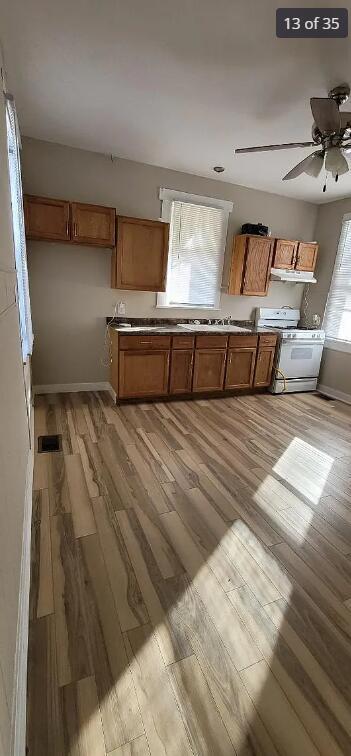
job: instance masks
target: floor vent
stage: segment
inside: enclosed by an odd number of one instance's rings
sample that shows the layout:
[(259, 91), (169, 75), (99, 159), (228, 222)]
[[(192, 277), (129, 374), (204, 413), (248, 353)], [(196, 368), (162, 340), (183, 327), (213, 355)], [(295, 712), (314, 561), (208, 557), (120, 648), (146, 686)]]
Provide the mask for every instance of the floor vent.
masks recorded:
[(44, 435), (38, 437), (38, 453), (58, 452), (62, 450), (62, 437), (59, 433), (54, 435)]

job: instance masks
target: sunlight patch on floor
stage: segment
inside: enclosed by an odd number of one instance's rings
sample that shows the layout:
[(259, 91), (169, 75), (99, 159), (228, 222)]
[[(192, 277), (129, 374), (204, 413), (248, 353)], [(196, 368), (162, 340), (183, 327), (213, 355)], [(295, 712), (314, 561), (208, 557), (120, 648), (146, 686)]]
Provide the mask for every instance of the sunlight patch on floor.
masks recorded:
[(317, 503), (323, 494), (324, 488), (333, 464), (334, 458), (302, 440), (301, 438), (295, 437), (273, 467), (273, 471), (283, 479), (293, 486), (295, 490), (305, 496), (313, 503)]

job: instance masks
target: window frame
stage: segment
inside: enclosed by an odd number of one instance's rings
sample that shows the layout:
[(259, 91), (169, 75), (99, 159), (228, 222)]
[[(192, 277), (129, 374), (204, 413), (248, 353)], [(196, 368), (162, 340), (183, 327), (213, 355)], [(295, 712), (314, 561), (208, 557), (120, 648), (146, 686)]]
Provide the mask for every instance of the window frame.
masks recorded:
[[(203, 206), (223, 210), (226, 217), (226, 227), (225, 240), (220, 254), (219, 263), (221, 270), (221, 282), (222, 280), (228, 230), (229, 216), (233, 209), (233, 203), (229, 201), (205, 196), (192, 194), (176, 190), (164, 188), (160, 188), (159, 195), (161, 202), (161, 216), (160, 220), (171, 223), (172, 203), (175, 201)], [(202, 310), (216, 312), (220, 312), (221, 295), (222, 291), (220, 282), (214, 305), (184, 304), (169, 304), (167, 297), (167, 282), (170, 257), (168, 255), (168, 261), (166, 279), (166, 291), (156, 293), (156, 309)]]
[[(326, 320), (329, 296), (333, 285), (338, 261), (339, 245), (344, 223), (350, 221), (351, 221), (351, 213), (345, 213), (342, 218), (340, 231), (332, 275), (330, 283), (328, 295), (325, 308), (322, 326), (326, 334), (325, 343), (325, 347), (331, 350), (347, 353), (351, 353), (351, 334), (350, 336), (350, 340), (340, 339), (330, 336), (328, 336), (326, 326)], [(350, 278), (351, 276), (351, 269), (350, 271)]]
[[(22, 356), (23, 361), (25, 365), (32, 353), (33, 345), (33, 336), (30, 299), (27, 258), (23, 198), (20, 157), (19, 153), (21, 144), (14, 98), (8, 92), (3, 92), (5, 103), (7, 157), (10, 197), (13, 244), (16, 274), (16, 292), (19, 315)], [(14, 194), (17, 195), (14, 201)]]

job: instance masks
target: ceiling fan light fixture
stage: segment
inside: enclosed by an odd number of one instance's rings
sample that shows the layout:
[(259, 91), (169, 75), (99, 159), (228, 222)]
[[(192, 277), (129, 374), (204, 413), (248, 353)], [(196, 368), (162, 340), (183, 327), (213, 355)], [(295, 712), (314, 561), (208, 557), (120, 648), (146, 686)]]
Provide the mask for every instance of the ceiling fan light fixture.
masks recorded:
[(318, 177), (323, 167), (324, 161), (324, 154), (321, 150), (320, 152), (315, 152), (311, 160), (305, 169), (305, 173), (310, 176), (316, 178)]
[(335, 179), (337, 175), (342, 175), (348, 172), (349, 168), (347, 161), (339, 147), (332, 147), (327, 150), (325, 164), (326, 171), (331, 173)]

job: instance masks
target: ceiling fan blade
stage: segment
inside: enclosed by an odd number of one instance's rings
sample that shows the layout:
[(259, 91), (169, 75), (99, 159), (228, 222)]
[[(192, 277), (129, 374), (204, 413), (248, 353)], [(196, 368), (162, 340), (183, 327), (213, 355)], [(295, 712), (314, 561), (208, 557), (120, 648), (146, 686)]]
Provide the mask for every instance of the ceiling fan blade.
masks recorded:
[(314, 146), (315, 142), (311, 141), (303, 142), (291, 143), (276, 145), (268, 145), (255, 147), (235, 149), (235, 153), (239, 154), (255, 152), (272, 151), (276, 150), (280, 150), (298, 147), (305, 147)]
[(330, 98), (311, 98), (310, 101), (311, 108), (314, 120), (318, 128), (322, 134), (332, 134), (337, 132), (340, 130), (341, 120), (341, 116), (336, 101)]
[[(315, 175), (315, 170), (319, 169), (317, 175), (318, 175), (323, 165), (323, 159), (324, 161), (323, 153), (319, 151), (311, 154), (305, 158), (295, 166), (283, 177), (282, 181), (294, 179), (303, 173), (311, 171), (311, 175)], [(317, 158), (317, 161), (314, 159)]]

